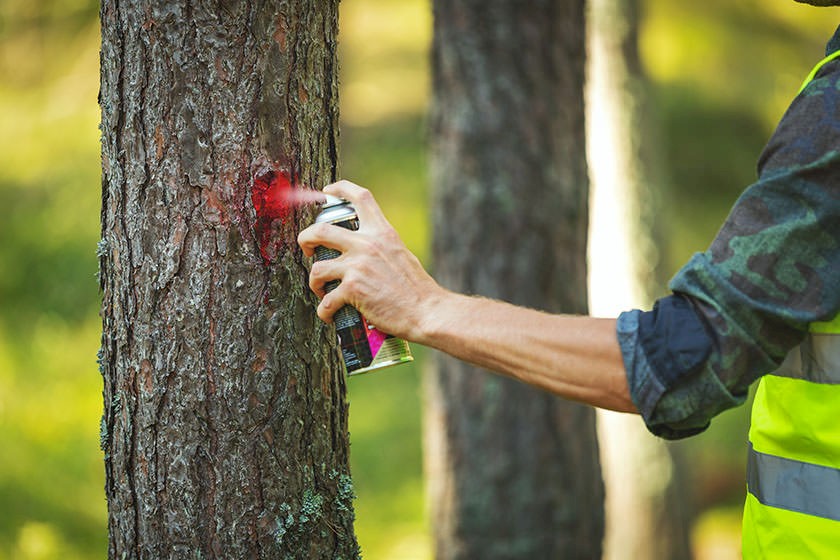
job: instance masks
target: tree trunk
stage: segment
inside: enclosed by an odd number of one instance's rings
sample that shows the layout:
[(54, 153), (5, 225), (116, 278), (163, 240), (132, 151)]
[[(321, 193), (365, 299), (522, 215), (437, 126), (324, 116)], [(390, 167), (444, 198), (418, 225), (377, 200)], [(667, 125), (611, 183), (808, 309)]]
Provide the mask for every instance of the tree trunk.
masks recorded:
[[(546, 0), (521, 3), (497, 0), (439, 0), (434, 3), (432, 151), (434, 202), (434, 261), (438, 280), (449, 288), (555, 312), (586, 313), (587, 174), (584, 147), (584, 0)], [(593, 410), (439, 355), (436, 370), (430, 375), (427, 415), (427, 460), (437, 558), (599, 558), (603, 528), (602, 491)]]
[[(663, 182), (661, 168), (657, 163), (658, 136), (647, 109), (648, 89), (639, 59), (638, 46), (639, 0), (590, 0), (587, 21), (589, 28), (589, 58), (587, 98), (589, 161), (592, 180), (589, 291), (591, 312), (596, 315), (613, 316), (633, 307), (650, 308), (658, 263), (657, 224), (659, 189)], [(604, 560), (679, 558), (691, 558), (685, 510), (677, 501), (676, 465), (665, 442), (651, 435), (638, 417), (600, 410), (598, 414), (599, 439), (606, 492), (606, 534), (604, 544)]]
[(353, 523), (344, 378), (332, 333), (315, 316), (315, 303), (307, 287), (307, 266), (294, 240), (299, 229), (310, 222), (315, 210), (288, 207), (282, 194), (298, 185), (319, 186), (336, 178), (338, 122), (336, 72), (337, 1), (123, 2), (102, 2), (101, 88), (103, 181), (102, 240), (99, 245), (103, 327), (100, 361), (104, 382), (103, 445), (109, 515), (109, 558), (350, 558), (358, 555)]

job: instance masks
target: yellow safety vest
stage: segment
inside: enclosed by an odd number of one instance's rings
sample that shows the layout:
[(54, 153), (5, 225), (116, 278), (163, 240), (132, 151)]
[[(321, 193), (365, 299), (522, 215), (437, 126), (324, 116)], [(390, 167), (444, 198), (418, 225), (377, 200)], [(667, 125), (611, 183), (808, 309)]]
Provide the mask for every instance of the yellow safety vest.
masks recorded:
[[(790, 352), (778, 370), (761, 378), (752, 410), (747, 476), (747, 494), (743, 518), (742, 549), (744, 559), (784, 560), (840, 558), (840, 314), (832, 322), (811, 324), (806, 340)], [(821, 61), (806, 79), (800, 91), (811, 81), (823, 64), (840, 56), (839, 50)]]
[(804, 342), (790, 352), (778, 371), (761, 378), (753, 405), (749, 446), (747, 494), (743, 523), (742, 546), (744, 559), (823, 559), (840, 558), (840, 315), (830, 323), (813, 323)]

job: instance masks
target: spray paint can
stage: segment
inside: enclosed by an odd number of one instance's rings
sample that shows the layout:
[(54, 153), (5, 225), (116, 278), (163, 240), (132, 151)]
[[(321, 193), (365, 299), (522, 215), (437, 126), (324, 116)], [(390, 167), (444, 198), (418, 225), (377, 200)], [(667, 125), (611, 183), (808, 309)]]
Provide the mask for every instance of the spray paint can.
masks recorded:
[[(368, 372), (390, 366), (413, 361), (409, 346), (406, 341), (380, 331), (368, 323), (362, 315), (353, 306), (345, 305), (334, 314), (334, 322), (344, 362), (348, 375), (354, 375)], [(347, 201), (331, 195), (325, 195), (327, 200), (322, 206), (322, 210), (316, 218), (316, 223), (328, 223), (351, 230), (357, 230), (359, 226), (358, 216), (352, 205)], [(319, 245), (315, 250), (315, 261), (337, 258), (341, 252)], [(332, 280), (325, 285), (325, 291), (330, 292), (338, 286), (340, 280)]]

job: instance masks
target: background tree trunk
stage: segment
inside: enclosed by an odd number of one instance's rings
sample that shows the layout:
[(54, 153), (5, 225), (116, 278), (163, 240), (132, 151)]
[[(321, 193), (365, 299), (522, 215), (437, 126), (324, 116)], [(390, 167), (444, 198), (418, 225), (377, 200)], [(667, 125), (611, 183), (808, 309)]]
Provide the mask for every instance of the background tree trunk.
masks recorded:
[[(587, 128), (588, 156), (592, 181), (589, 259), (589, 284), (590, 310), (595, 315), (616, 317), (620, 312), (633, 308), (649, 308), (653, 300), (653, 286), (657, 285), (659, 200), (663, 179), (662, 166), (658, 165), (659, 136), (648, 109), (649, 89), (640, 63), (638, 49), (639, 0), (589, 0), (587, 16), (589, 54), (587, 97)], [(604, 560), (690, 558), (686, 509), (677, 494), (678, 469), (665, 442), (651, 435), (638, 417), (609, 411), (598, 410), (598, 431), (606, 493), (606, 534), (604, 544)]]
[(336, 46), (337, 1), (123, 2), (102, 2), (101, 82), (103, 191), (100, 253), (103, 329), (100, 360), (104, 381), (103, 444), (109, 517), (109, 558), (350, 558), (359, 554), (353, 530), (352, 489), (348, 472), (347, 410), (344, 380), (332, 333), (317, 320), (303, 256), (294, 241), (298, 230), (312, 219), (314, 209), (297, 210), (283, 204), (281, 195), (296, 183), (316, 188), (336, 178), (337, 124)]
[[(584, 0), (552, 0), (517, 2), (494, 0), (441, 0), (434, 2), (432, 152), (432, 182), (435, 193), (433, 253), (437, 279), (446, 287), (462, 292), (483, 295), (554, 312), (586, 313), (587, 174), (584, 147)], [(593, 411), (439, 354), (436, 369), (430, 376), (427, 412), (427, 460), (437, 558), (600, 558), (603, 523), (603, 500)]]

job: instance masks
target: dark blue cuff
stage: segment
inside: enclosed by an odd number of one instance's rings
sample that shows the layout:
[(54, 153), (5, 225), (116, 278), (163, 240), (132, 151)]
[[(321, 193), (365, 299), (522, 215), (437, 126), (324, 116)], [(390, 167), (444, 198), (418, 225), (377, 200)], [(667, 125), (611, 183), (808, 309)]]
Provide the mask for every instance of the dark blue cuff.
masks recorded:
[(640, 313), (638, 324), (638, 341), (656, 378), (666, 391), (671, 390), (677, 385), (697, 372), (709, 356), (712, 346), (712, 341), (706, 330), (706, 326), (700, 318), (689, 300), (681, 294), (676, 294), (657, 300), (652, 311)]
[(706, 414), (703, 403), (708, 394), (724, 394), (716, 378), (701, 379), (705, 364), (712, 350), (712, 341), (703, 322), (687, 297), (677, 294), (659, 300), (650, 313), (636, 310), (620, 314), (617, 324), (617, 334), (625, 366), (631, 397), (649, 430), (655, 435), (668, 439), (679, 439), (700, 433), (708, 427), (711, 414)]

